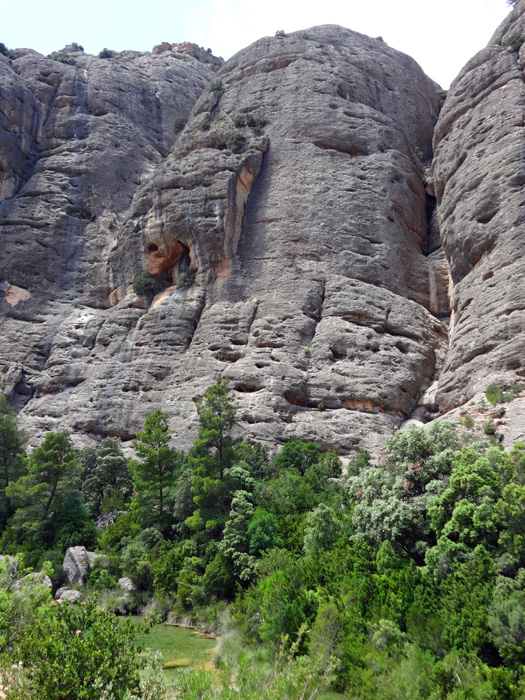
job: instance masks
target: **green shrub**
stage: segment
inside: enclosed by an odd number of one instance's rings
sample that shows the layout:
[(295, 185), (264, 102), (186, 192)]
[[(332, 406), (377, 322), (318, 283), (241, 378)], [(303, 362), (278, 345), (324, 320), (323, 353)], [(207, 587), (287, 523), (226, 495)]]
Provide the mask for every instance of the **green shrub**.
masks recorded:
[(207, 117), (201, 122), (200, 126), (200, 130), (202, 131), (206, 131), (210, 129), (210, 122), (208, 117)]
[(437, 91), (438, 99), (438, 104), (439, 110), (441, 110), (445, 102), (447, 95), (447, 90), (443, 90), (441, 89)]
[(133, 279), (133, 292), (139, 296), (149, 296), (155, 294), (158, 289), (159, 283), (158, 279), (150, 273), (146, 271), (143, 271)]
[(53, 57), (55, 61), (65, 64), (75, 66), (77, 65), (77, 61), (74, 58), (63, 53), (59, 53)]
[(263, 131), (263, 128), (261, 124), (256, 124), (253, 128), (252, 130), (254, 135), (257, 136), (258, 136), (262, 135)]
[(183, 117), (177, 117), (179, 118), (175, 119), (174, 125), (174, 129), (175, 133), (180, 133), (184, 128), (187, 122), (187, 118)]
[(222, 81), (223, 80), (217, 80), (212, 83), (210, 87), (210, 91), (221, 91), (224, 89), (224, 85)]
[(285, 38), (288, 36), (285, 32), (284, 30), (277, 30), (275, 33), (275, 37), (281, 38)]
[(88, 221), (93, 221), (96, 219), (96, 215), (94, 213), (84, 210), (75, 210), (70, 213), (70, 216), (81, 220)]
[(509, 48), (514, 51), (519, 51), (519, 50), (525, 41), (525, 38), (521, 32), (513, 32), (506, 40), (502, 41), (501, 45), (503, 49)]
[(244, 149), (247, 143), (245, 138), (239, 133), (233, 133), (227, 140), (226, 145), (227, 149), (231, 150), (234, 154), (240, 154)]
[(511, 386), (509, 390), (508, 390), (503, 393), (503, 397), (506, 402), (510, 402), (514, 399), (516, 395), (522, 391), (523, 387), (522, 385), (518, 383)]
[(503, 402), (503, 393), (502, 389), (493, 384), (486, 387), (485, 396), (490, 403), (495, 404)]
[(189, 268), (180, 273), (177, 279), (177, 289), (186, 288), (192, 286), (195, 280), (195, 272)]
[(233, 118), (233, 122), (236, 128), (241, 128), (245, 126), (246, 126), (246, 118), (243, 116), (236, 116)]
[(245, 118), (246, 125), (253, 128), (257, 125), (257, 121), (253, 115), (251, 114), (247, 114)]
[(141, 664), (136, 647), (137, 638), (146, 631), (148, 625), (139, 625), (129, 619), (122, 621), (108, 611), (99, 611), (94, 599), (78, 606), (63, 604), (27, 628), (26, 633), (16, 651), (16, 660), (22, 661), (23, 667), (14, 676), (9, 696), (15, 700), (63, 700), (67, 698), (82, 698), (86, 700), (97, 700), (101, 697), (123, 698), (138, 686), (140, 681), (139, 669)]
[(327, 409), (326, 408), (324, 401), (320, 401), (317, 406), (317, 410), (321, 412), (323, 412)]
[(474, 425), (474, 421), (472, 417), (470, 416), (466, 416), (463, 421), (463, 425), (467, 428), (469, 429), (473, 427)]
[(496, 427), (495, 423), (491, 420), (484, 422), (482, 425), (483, 432), (488, 436), (492, 436), (496, 434)]
[(108, 59), (113, 58), (114, 54), (114, 52), (106, 48), (105, 48), (99, 52), (98, 57), (102, 59)]
[(0, 54), (4, 55), (5, 57), (10, 58), (12, 57), (12, 53), (5, 45), (5, 44), (0, 42)]

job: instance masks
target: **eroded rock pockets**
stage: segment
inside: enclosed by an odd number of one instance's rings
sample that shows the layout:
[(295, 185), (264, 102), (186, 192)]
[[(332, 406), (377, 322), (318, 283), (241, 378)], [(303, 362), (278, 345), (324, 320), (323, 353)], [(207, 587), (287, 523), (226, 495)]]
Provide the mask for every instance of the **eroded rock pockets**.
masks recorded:
[(523, 118), (525, 97), (524, 71), (525, 6), (521, 1), (497, 31), (487, 48), (481, 51), (465, 66), (452, 85), (436, 128), (434, 174), (442, 240), (449, 261), (453, 290), (453, 313), (449, 349), (439, 384), (437, 399), (442, 411), (464, 403), (491, 383), (508, 386), (525, 376), (525, 284), (522, 270), (525, 253), (524, 240), (523, 187), (525, 183)]
[[(160, 47), (153, 55), (136, 52), (115, 53), (110, 60), (94, 58), (71, 46), (60, 52), (76, 65), (64, 63), (25, 49), (14, 50), (11, 61), (1, 57), (2, 103), (0, 109), (0, 215), (1, 230), (0, 249), (1, 319), (0, 356), (7, 362), (22, 362), (25, 378), (13, 400), (19, 409), (34, 392), (64, 323), (76, 327), (83, 308), (108, 308), (112, 282), (108, 259), (116, 240), (116, 234), (138, 185), (168, 151), (176, 137), (174, 120), (187, 116), (203, 88), (214, 74), (214, 66), (192, 57), (182, 46)], [(45, 377), (47, 389), (58, 394), (67, 388), (67, 383), (51, 387)]]
[[(390, 432), (411, 414), (438, 371), (446, 345), (447, 277), (427, 205), (423, 173), (418, 155), (429, 158), (437, 105), (436, 87), (412, 60), (381, 42), (338, 27), (327, 26), (256, 42), (223, 65), (197, 101), (186, 126), (165, 159), (138, 188), (128, 211), (120, 216), (105, 263), (105, 298), (112, 308), (76, 309), (56, 330), (36, 396), (23, 411), (29, 425), (68, 426), (87, 435), (110, 434), (132, 437), (148, 412), (161, 405), (170, 412), (175, 440), (182, 448), (190, 445), (196, 426), (195, 401), (220, 372), (230, 378), (239, 398), (241, 435), (277, 444), (286, 439), (313, 439), (344, 454)], [(142, 270), (148, 270), (164, 288), (149, 305), (131, 293), (131, 280)], [(195, 273), (194, 285), (177, 290), (179, 277), (187, 268)]]

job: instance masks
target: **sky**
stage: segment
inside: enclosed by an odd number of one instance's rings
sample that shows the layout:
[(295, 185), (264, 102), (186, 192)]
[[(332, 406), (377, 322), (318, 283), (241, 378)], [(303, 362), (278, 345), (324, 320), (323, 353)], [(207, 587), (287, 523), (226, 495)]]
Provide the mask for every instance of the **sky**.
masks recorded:
[(86, 52), (96, 54), (105, 47), (118, 51), (129, 49), (148, 51), (163, 41), (174, 43), (192, 41), (226, 59), (262, 36), (274, 35), (277, 30), (290, 32), (321, 24), (338, 24), (373, 37), (381, 36), (388, 45), (413, 57), (431, 78), (446, 89), (466, 62), (485, 45), (510, 9), (504, 0), (319, 0), (314, 3), (309, 0), (140, 0), (87, 0), (82, 3), (63, 0), (25, 0), (19, 4), (9, 0), (0, 0), (1, 31), (0, 41), (10, 48), (32, 48), (45, 55), (75, 41), (82, 45)]

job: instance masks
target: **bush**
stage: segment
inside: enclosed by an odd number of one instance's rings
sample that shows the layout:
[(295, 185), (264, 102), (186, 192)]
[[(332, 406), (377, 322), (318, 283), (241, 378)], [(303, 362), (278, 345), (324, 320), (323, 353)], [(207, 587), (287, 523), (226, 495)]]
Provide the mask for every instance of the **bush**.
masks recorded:
[(474, 421), (472, 417), (470, 416), (466, 416), (463, 421), (464, 426), (469, 429), (473, 428), (474, 425)]
[(12, 57), (12, 53), (11, 52), (5, 45), (5, 44), (0, 42), (0, 54), (4, 55), (5, 57), (10, 58)]
[(209, 118), (205, 118), (201, 123), (200, 126), (200, 130), (202, 131), (206, 131), (210, 129), (210, 123)]
[(77, 65), (77, 61), (74, 58), (63, 53), (59, 53), (53, 57), (55, 61), (65, 64), (75, 66)]
[(133, 279), (133, 291), (138, 296), (149, 296), (155, 294), (159, 286), (159, 280), (147, 271), (143, 271)]
[(105, 48), (99, 52), (98, 57), (102, 59), (108, 59), (113, 58), (114, 54), (114, 52), (106, 48)]
[(514, 51), (519, 51), (519, 50), (525, 41), (525, 38), (521, 32), (515, 32), (502, 42), (501, 45), (503, 49), (509, 48)]
[(284, 30), (277, 30), (275, 33), (275, 37), (281, 38), (285, 38), (288, 36), (285, 32)]
[(241, 128), (245, 126), (246, 126), (246, 118), (243, 116), (236, 116), (233, 118), (233, 122), (236, 128)]
[(180, 133), (184, 128), (187, 122), (187, 118), (183, 117), (177, 117), (179, 118), (175, 119), (174, 125), (174, 129), (175, 133)]
[(485, 392), (485, 396), (490, 403), (495, 404), (499, 403), (503, 401), (503, 393), (502, 389), (492, 384), (487, 387)]
[(93, 599), (80, 606), (62, 605), (27, 629), (15, 657), (25, 665), (19, 677), (15, 677), (10, 694), (13, 700), (59, 700), (67, 698), (82, 698), (86, 700), (98, 700), (109, 691), (115, 700), (121, 700), (140, 683), (139, 669), (141, 662), (135, 646), (137, 638), (145, 632), (145, 626), (136, 624), (131, 620), (121, 621), (108, 611), (99, 611)]
[(224, 89), (224, 85), (222, 81), (223, 80), (217, 80), (212, 83), (210, 87), (210, 91), (221, 91)]
[(246, 145), (246, 139), (242, 135), (238, 133), (233, 133), (227, 140), (226, 145), (227, 149), (231, 150), (235, 154), (240, 154), (244, 149)]
[(496, 426), (494, 422), (490, 420), (488, 421), (487, 421), (482, 424), (483, 432), (488, 436), (492, 436), (496, 434)]
[(493, 404), (507, 402), (511, 402), (515, 397), (523, 388), (521, 384), (518, 383), (511, 386), (509, 390), (504, 390), (492, 384), (487, 387), (485, 394), (488, 401)]
[(191, 269), (187, 269), (180, 273), (177, 279), (177, 289), (187, 288), (192, 286), (195, 280), (195, 272)]

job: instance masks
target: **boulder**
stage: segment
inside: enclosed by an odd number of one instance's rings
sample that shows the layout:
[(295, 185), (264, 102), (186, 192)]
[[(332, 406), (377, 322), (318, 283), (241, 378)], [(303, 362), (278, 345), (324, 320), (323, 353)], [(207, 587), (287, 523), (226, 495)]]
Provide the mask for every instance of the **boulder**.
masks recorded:
[(81, 591), (73, 590), (63, 587), (56, 592), (55, 596), (55, 600), (62, 602), (66, 601), (70, 603), (77, 603), (81, 598)]
[(84, 581), (88, 571), (93, 565), (96, 559), (107, 559), (106, 555), (96, 553), (87, 551), (85, 547), (81, 546), (77, 546), (68, 548), (62, 565), (66, 578), (71, 585), (81, 585)]
[(51, 578), (47, 575), (40, 572), (34, 572), (25, 576), (16, 583), (16, 588), (20, 589), (28, 585), (42, 584), (49, 588), (49, 590), (52, 590), (53, 586)]
[(129, 593), (135, 591), (136, 589), (135, 585), (129, 577), (121, 577), (118, 581), (119, 587), (124, 591)]

